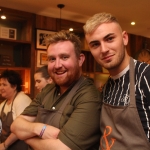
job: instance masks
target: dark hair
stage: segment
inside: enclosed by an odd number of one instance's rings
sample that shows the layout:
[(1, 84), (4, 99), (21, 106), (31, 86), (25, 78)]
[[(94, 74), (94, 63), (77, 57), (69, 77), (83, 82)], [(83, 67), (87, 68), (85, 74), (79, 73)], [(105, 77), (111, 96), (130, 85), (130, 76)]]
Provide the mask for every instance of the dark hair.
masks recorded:
[(9, 83), (10, 83), (12, 87), (15, 86), (16, 86), (17, 93), (18, 91), (19, 93), (22, 89), (21, 84), (22, 86), (22, 80), (20, 74), (18, 72), (11, 70), (5, 70), (1, 73), (0, 78), (2, 78), (7, 79)]
[(81, 52), (81, 42), (78, 36), (77, 36), (73, 33), (72, 33), (67, 30), (62, 30), (53, 34), (50, 34), (46, 39), (46, 44), (48, 49), (49, 45), (54, 44), (52, 43), (57, 43), (63, 41), (71, 41), (69, 42), (73, 43), (75, 51), (76, 56), (79, 57)]
[(48, 66), (46, 65), (43, 66), (37, 69), (35, 73), (41, 73), (43, 78), (48, 79), (49, 79), (50, 76), (48, 72)]

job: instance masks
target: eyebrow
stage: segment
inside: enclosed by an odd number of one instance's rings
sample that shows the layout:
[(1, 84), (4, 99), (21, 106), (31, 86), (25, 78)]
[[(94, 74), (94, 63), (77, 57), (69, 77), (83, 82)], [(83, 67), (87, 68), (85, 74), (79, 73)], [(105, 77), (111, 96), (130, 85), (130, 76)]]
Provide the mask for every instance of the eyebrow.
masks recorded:
[(114, 35), (114, 33), (110, 33), (106, 35), (103, 39), (107, 39), (109, 36)]
[[(65, 55), (66, 57), (66, 55), (69, 56), (71, 55), (65, 52), (64, 52), (57, 55), (60, 57), (61, 57)], [(57, 56), (53, 55), (48, 55), (47, 58), (51, 58), (54, 57), (55, 58)]]
[[(108, 34), (103, 38), (104, 40), (108, 38), (109, 36), (114, 35), (114, 33), (110, 33)], [(89, 44), (89, 45), (95, 43), (96, 42), (100, 42), (97, 40), (93, 40), (95, 41), (91, 41)]]
[(38, 80), (34, 80), (37, 81), (42, 81), (40, 79), (36, 79)]
[(96, 42), (100, 42), (97, 40), (93, 41), (92, 41), (88, 44), (90, 45)]

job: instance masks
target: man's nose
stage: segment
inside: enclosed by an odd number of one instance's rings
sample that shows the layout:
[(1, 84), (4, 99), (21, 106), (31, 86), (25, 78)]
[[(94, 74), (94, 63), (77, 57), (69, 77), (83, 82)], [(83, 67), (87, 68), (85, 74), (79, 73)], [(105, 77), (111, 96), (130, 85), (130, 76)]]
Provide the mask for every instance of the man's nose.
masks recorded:
[(60, 59), (56, 59), (55, 64), (55, 68), (60, 68), (62, 66), (61, 61)]
[(104, 53), (108, 51), (108, 48), (106, 44), (105, 43), (101, 43), (101, 52)]

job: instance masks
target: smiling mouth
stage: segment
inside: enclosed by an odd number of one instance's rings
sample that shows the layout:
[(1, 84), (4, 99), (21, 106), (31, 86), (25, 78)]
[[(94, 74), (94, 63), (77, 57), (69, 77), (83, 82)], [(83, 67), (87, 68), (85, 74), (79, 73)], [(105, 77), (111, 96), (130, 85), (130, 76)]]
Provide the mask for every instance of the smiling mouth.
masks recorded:
[(110, 60), (113, 55), (108, 55), (110, 56), (106, 56), (102, 58), (102, 60), (106, 60), (106, 61)]
[(65, 73), (67, 71), (57, 71), (55, 72), (57, 75), (61, 75)]

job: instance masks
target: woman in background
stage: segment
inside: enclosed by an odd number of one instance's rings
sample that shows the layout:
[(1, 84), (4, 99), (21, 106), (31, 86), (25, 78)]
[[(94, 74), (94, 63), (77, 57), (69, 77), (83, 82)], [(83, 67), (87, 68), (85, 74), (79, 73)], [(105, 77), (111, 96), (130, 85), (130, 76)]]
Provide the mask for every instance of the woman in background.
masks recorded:
[(12, 70), (6, 70), (2, 72), (0, 76), (0, 92), (2, 96), (2, 97), (6, 98), (0, 105), (0, 118), (2, 122), (2, 132), (0, 136), (1, 142), (0, 146), (0, 150), (6, 150), (4, 149), (11, 150), (27, 150), (28, 148), (28, 146), (24, 141), (18, 140), (16, 136), (12, 133), (11, 132), (10, 127), (15, 118), (20, 115), (27, 106), (31, 103), (31, 99), (23, 92), (22, 91), (22, 86), (21, 88), (22, 82), (22, 80), (20, 75), (16, 72)]
[(48, 67), (46, 64), (45, 66), (41, 66), (43, 67), (37, 69), (34, 75), (35, 82), (35, 86), (40, 92), (47, 84), (51, 84), (53, 82), (48, 72)]

